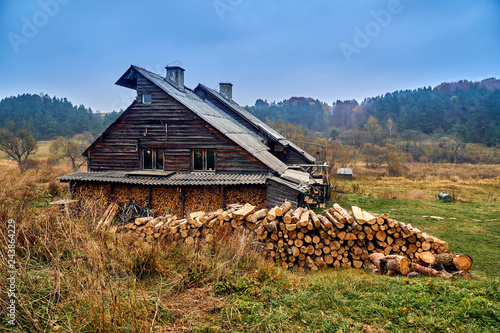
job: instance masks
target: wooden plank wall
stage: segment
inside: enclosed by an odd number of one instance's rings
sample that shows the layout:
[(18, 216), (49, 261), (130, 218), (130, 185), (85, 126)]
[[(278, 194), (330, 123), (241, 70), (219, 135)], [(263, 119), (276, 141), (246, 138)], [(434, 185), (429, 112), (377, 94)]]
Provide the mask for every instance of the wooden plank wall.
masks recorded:
[[(168, 95), (162, 90), (138, 73), (137, 84), (138, 96), (136, 100), (102, 138), (90, 151), (89, 171), (110, 170), (138, 170), (140, 165), (140, 148), (156, 148), (165, 149), (165, 170), (183, 172), (191, 171), (191, 150), (195, 148), (217, 148), (217, 163), (216, 168), (218, 173), (264, 173), (268, 171), (268, 167), (254, 158), (192, 112)], [(143, 104), (139, 101), (142, 92), (151, 93), (152, 97), (152, 104)], [(167, 124), (167, 134), (165, 130), (165, 124)]]
[(302, 155), (296, 151), (290, 148), (286, 148), (286, 153), (282, 161), (286, 164), (288, 165), (299, 164), (310, 164), (310, 162)]
[(267, 187), (267, 208), (270, 209), (276, 206), (280, 206), (286, 200), (292, 203), (292, 208), (297, 208), (301, 203), (300, 196), (300, 192), (294, 190), (286, 186), (269, 179)]

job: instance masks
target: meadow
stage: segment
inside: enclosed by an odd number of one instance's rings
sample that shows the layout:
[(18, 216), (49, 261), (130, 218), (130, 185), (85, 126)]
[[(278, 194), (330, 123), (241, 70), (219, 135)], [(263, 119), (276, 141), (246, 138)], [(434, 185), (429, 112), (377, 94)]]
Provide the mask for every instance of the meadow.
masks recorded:
[[(15, 327), (8, 324), (4, 311), (9, 301), (6, 293), (1, 294), (0, 330), (8, 332), (500, 332), (500, 264), (499, 182), (497, 166), (444, 166), (436, 172), (436, 165), (416, 165), (407, 167), (417, 176), (400, 178), (384, 177), (360, 166), (352, 179), (332, 179), (342, 193), (335, 193), (332, 199), (345, 207), (356, 205), (374, 213), (387, 213), (393, 218), (413, 225), (449, 242), (451, 251), (469, 253), (474, 260), (472, 280), (446, 280), (424, 277), (414, 278), (377, 276), (364, 269), (330, 269), (314, 273), (286, 271), (263, 259), (258, 253), (259, 244), (250, 239), (236, 235), (224, 237), (214, 244), (203, 246), (135, 246), (125, 238), (95, 231), (95, 225), (106, 206), (103, 202), (87, 203), (76, 210), (62, 210), (47, 203), (68, 196), (68, 188), (55, 181), (55, 177), (73, 171), (66, 165), (51, 166), (41, 158), (36, 168), (20, 173), (13, 162), (0, 161), (0, 211), (1, 253), (5, 262), (7, 245), (7, 219), (15, 219), (17, 228), (16, 261), (17, 312)], [(441, 202), (436, 197), (441, 190), (453, 194), (454, 202)], [(5, 268), (0, 275), (0, 290), (8, 290)]]

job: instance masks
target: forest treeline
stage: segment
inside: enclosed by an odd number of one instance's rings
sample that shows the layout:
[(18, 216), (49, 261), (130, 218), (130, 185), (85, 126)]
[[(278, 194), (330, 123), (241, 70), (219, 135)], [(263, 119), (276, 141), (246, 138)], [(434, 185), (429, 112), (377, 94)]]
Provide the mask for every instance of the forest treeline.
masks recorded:
[(398, 136), (409, 130), (412, 135), (441, 137), (446, 136), (464, 143), (474, 143), (495, 146), (500, 142), (500, 81), (492, 78), (478, 82), (462, 81), (451, 83), (444, 83), (434, 88), (426, 87), (413, 90), (402, 90), (367, 99), (360, 103), (355, 100), (342, 101), (338, 100), (331, 105), (311, 98), (295, 97), (279, 102), (270, 102), (260, 99), (256, 101), (255, 105), (245, 108), (261, 119), (270, 122), (274, 122), (280, 119), (287, 123), (299, 125), (309, 132), (315, 132), (316, 136), (328, 137), (332, 132), (341, 134), (346, 131), (353, 130), (363, 130), (371, 115), (384, 127), (390, 119), (391, 129), (391, 135)]
[[(384, 164), (388, 166), (391, 175), (404, 173), (404, 162), (496, 163), (500, 162), (500, 80), (488, 79), (480, 82), (461, 81), (452, 83), (444, 83), (434, 88), (428, 87), (412, 90), (404, 90), (366, 99), (360, 104), (356, 100), (336, 101), (331, 105), (313, 98), (295, 97), (279, 102), (270, 102), (260, 99), (245, 108), (287, 137), (300, 141), (310, 141), (328, 146), (326, 159), (333, 166), (347, 166), (361, 159), (370, 167), (377, 168)], [(73, 138), (66, 143), (79, 148), (99, 135), (118, 116), (119, 112), (105, 113), (94, 112), (82, 105), (76, 106), (65, 98), (52, 97), (42, 94), (24, 94), (5, 98), (0, 101), (0, 128), (9, 129), (12, 135), (29, 129), (36, 140), (57, 140), (61, 147), (62, 138)], [(318, 157), (317, 146), (302, 146)], [(84, 136), (74, 137), (85, 132)]]
[(65, 98), (51, 97), (45, 94), (24, 94), (5, 98), (0, 101), (0, 128), (8, 128), (13, 121), (18, 129), (22, 128), (26, 122), (37, 140), (51, 140), (57, 137), (71, 137), (76, 134), (89, 132), (95, 137), (99, 135), (118, 115), (119, 113), (115, 111), (108, 113), (102, 113), (94, 112), (89, 108), (82, 105), (78, 106), (74, 105)]

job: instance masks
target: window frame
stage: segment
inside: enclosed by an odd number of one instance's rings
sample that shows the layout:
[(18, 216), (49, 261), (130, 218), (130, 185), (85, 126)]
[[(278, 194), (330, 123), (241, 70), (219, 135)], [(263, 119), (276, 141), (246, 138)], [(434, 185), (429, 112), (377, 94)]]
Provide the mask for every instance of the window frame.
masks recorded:
[[(141, 170), (150, 171), (164, 171), (165, 169), (165, 150), (160, 148), (142, 148), (141, 151), (141, 163), (140, 168)], [(146, 151), (148, 151), (151, 150), (151, 168), (146, 169), (145, 166), (145, 162), (146, 160), (145, 155)], [(161, 169), (157, 168), (158, 166), (158, 157), (161, 153), (162, 164), (162, 168)]]
[[(142, 104), (151, 104), (152, 102), (152, 94), (150, 93), (142, 93), (141, 100)], [(149, 101), (146, 100), (146, 97), (149, 96)]]
[[(193, 148), (191, 155), (191, 170), (194, 172), (200, 172), (215, 173), (217, 169), (217, 152), (215, 148)], [(209, 157), (207, 152), (213, 152), (213, 161), (211, 164), (213, 164), (211, 169), (209, 169), (209, 161)], [(201, 169), (196, 166), (200, 164), (200, 161), (196, 161), (200, 158), (196, 157), (197, 151), (201, 151), (201, 162), (202, 167)]]

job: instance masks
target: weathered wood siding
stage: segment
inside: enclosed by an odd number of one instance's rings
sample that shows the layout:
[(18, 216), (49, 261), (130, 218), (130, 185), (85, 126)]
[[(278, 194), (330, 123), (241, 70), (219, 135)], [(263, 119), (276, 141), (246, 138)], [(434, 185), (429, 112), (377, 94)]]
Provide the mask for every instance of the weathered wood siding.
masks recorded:
[[(165, 170), (183, 172), (191, 171), (191, 150), (197, 148), (215, 148), (217, 156), (216, 169), (218, 173), (262, 173), (268, 171), (268, 167), (253, 157), (199, 117), (142, 76), (138, 74), (137, 83), (138, 96), (136, 100), (104, 135), (101, 140), (90, 150), (89, 171), (108, 170), (137, 170), (140, 166), (140, 153), (142, 148), (154, 148), (165, 149)], [(142, 93), (152, 93), (152, 104), (144, 104), (140, 102)], [(167, 124), (167, 134), (164, 128)]]
[(290, 188), (286, 186), (269, 179), (267, 187), (267, 208), (270, 209), (276, 206), (280, 206), (286, 200), (292, 203), (292, 208), (297, 208), (300, 204), (302, 206), (301, 193)]
[(310, 164), (310, 162), (302, 155), (298, 152), (297, 151), (290, 148), (286, 148), (286, 153), (282, 159), (283, 162), (288, 165), (301, 164)]

